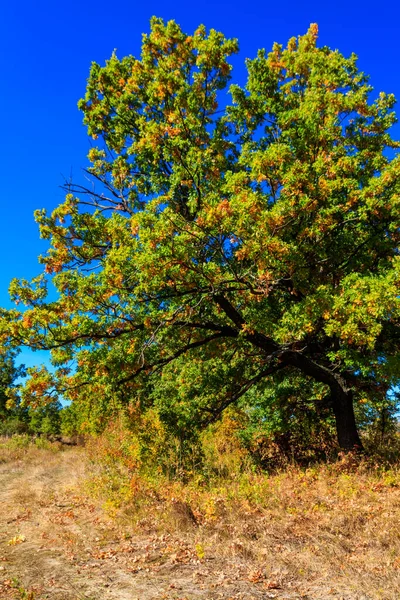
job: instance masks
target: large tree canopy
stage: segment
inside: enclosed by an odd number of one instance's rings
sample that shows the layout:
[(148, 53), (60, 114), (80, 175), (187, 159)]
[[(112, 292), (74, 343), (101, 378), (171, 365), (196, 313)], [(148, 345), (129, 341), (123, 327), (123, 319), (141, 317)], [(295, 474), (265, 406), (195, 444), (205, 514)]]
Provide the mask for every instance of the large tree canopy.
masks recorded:
[[(78, 103), (95, 144), (89, 152), (91, 184), (86, 187), (68, 181), (66, 199), (50, 216), (39, 210), (36, 216), (42, 236), (50, 240), (50, 251), (41, 258), (45, 273), (32, 282), (12, 282), (11, 297), (28, 308), (3, 314), (3, 337), (34, 348), (51, 350), (56, 373), (40, 368), (32, 370), (22, 396), (33, 404), (59, 393), (72, 400), (100, 405), (141, 398), (143, 403), (160, 401), (168, 419), (168, 406), (175, 405), (180, 416), (199, 424), (209, 422), (254, 386), (273, 385), (274, 373), (303, 376), (312, 384), (315, 402), (333, 409), (340, 447), (350, 449), (360, 445), (352, 404), (358, 395), (387, 389), (399, 379), (399, 255), (400, 162), (395, 150), (400, 146), (387, 132), (395, 121), (393, 96), (382, 93), (373, 101), (368, 78), (358, 70), (355, 56), (346, 59), (337, 51), (317, 46), (317, 26), (313, 24), (305, 35), (290, 39), (285, 49), (276, 43), (269, 54), (262, 49), (254, 60), (247, 61), (247, 86), (229, 85), (231, 69), (228, 58), (237, 51), (237, 42), (202, 26), (189, 36), (175, 23), (152, 18), (150, 34), (144, 36), (141, 58), (112, 56), (104, 67), (92, 64), (85, 97)], [(47, 300), (47, 281), (51, 279), (59, 293), (56, 301)]]

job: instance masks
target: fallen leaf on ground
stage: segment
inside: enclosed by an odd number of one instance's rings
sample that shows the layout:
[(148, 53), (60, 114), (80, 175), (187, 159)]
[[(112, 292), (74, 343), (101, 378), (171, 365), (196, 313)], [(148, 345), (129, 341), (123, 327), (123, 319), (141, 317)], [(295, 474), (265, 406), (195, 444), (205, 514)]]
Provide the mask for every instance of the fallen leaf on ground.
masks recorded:
[(22, 535), (18, 534), (8, 541), (8, 545), (16, 545), (26, 541), (26, 539), (24, 535)]

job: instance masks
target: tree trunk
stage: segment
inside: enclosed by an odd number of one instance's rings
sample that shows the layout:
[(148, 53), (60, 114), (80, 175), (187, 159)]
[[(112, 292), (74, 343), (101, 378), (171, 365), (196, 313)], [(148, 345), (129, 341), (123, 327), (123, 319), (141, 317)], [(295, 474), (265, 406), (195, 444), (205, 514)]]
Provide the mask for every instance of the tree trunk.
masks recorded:
[(331, 395), (333, 403), (333, 407), (336, 423), (336, 427), (339, 445), (343, 450), (350, 451), (362, 451), (363, 447), (358, 432), (355, 419), (353, 403), (353, 396), (352, 391), (343, 389), (340, 385), (331, 386)]
[(353, 401), (353, 394), (346, 381), (340, 374), (334, 373), (325, 367), (318, 364), (301, 353), (292, 351), (287, 351), (282, 354), (282, 358), (286, 363), (298, 368), (305, 374), (327, 385), (330, 390), (335, 418), (339, 447), (346, 451), (354, 451), (363, 452), (363, 446), (359, 436), (355, 420)]

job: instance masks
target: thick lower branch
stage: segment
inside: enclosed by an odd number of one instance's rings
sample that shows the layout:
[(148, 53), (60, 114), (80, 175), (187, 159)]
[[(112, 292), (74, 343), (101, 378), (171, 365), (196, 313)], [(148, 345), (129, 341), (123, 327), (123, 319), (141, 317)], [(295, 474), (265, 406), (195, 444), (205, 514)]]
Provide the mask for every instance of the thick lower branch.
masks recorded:
[(358, 451), (363, 449), (362, 443), (359, 436), (355, 419), (353, 403), (353, 393), (351, 388), (343, 377), (316, 363), (301, 353), (292, 351), (286, 351), (282, 353), (281, 358), (289, 365), (296, 367), (305, 374), (320, 382), (325, 384), (329, 387), (333, 410), (335, 417), (338, 440), (340, 447), (345, 450), (354, 450)]

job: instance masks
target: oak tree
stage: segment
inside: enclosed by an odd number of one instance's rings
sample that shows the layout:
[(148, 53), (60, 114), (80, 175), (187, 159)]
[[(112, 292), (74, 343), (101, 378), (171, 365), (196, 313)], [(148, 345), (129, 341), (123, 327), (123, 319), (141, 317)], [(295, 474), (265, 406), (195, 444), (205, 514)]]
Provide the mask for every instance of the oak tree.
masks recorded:
[[(400, 196), (398, 144), (388, 132), (395, 121), (393, 95), (380, 93), (374, 100), (367, 76), (358, 70), (355, 55), (346, 58), (339, 51), (317, 45), (317, 25), (311, 25), (307, 33), (247, 61), (248, 78), (245, 86), (231, 85), (230, 56), (238, 51), (238, 42), (201, 26), (189, 36), (175, 23), (152, 18), (150, 33), (143, 38), (141, 58), (112, 56), (105, 66), (92, 65), (85, 96), (79, 103), (89, 135), (96, 141), (88, 154), (90, 185), (66, 182), (66, 200), (49, 215), (42, 209), (35, 214), (43, 237), (51, 241), (48, 253), (40, 259), (45, 272), (32, 282), (13, 281), (11, 296), (27, 308), (6, 313), (2, 322), (3, 337), (36, 349), (51, 349), (54, 374), (42, 367), (32, 370), (22, 396), (32, 404), (52, 399), (55, 393), (98, 410), (125, 402), (159, 402), (167, 420), (173, 405), (178, 420), (205, 425), (254, 387), (273, 384), (275, 377), (300, 375), (313, 385), (313, 401), (333, 411), (339, 444), (344, 449), (362, 447), (354, 416), (354, 400), (397, 384), (399, 376), (399, 218)], [(51, 279), (59, 294), (54, 302), (47, 298), (47, 282)]]

